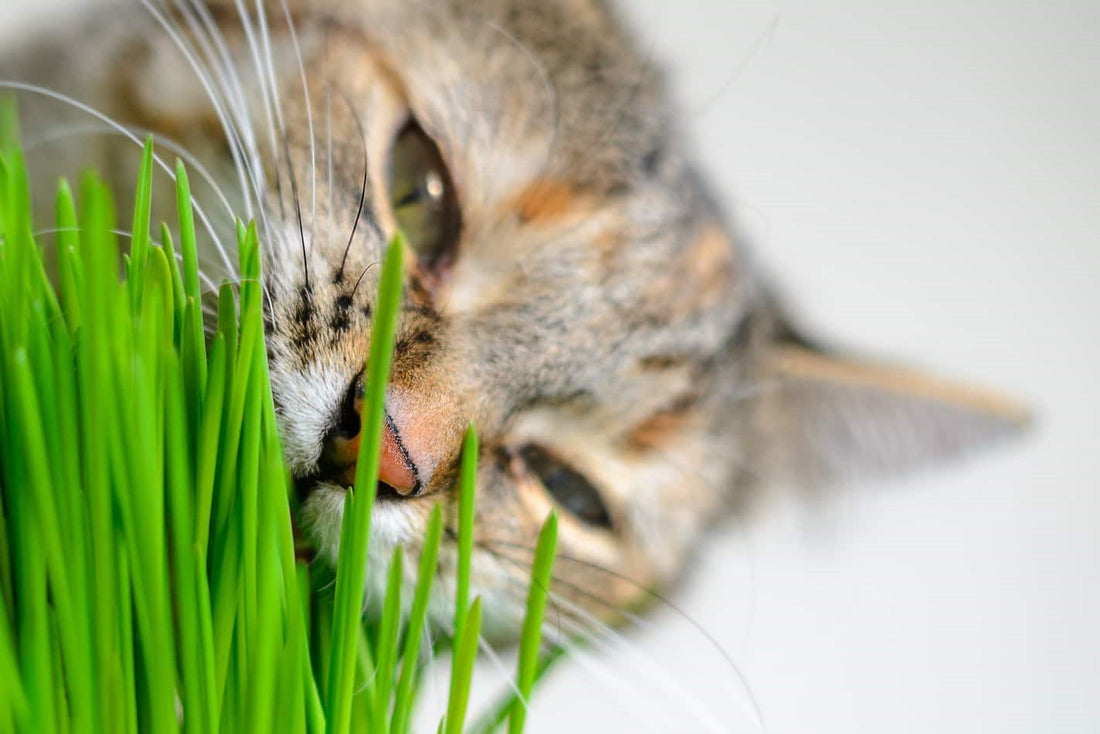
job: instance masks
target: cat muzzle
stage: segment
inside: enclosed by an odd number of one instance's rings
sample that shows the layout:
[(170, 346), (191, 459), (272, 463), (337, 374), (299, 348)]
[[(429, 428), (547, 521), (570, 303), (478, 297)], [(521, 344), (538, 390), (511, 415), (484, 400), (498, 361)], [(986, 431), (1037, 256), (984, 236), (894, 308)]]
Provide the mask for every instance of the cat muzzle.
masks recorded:
[[(355, 421), (344, 421), (326, 437), (325, 444), (319, 467), (321, 477), (349, 487), (354, 485), (362, 435), (359, 418), (362, 408), (362, 396), (356, 396), (353, 405)], [(401, 435), (391, 416), (386, 412), (384, 420), (380, 453), (378, 481), (399, 497), (417, 496), (423, 487), (415, 464), (401, 439)]]

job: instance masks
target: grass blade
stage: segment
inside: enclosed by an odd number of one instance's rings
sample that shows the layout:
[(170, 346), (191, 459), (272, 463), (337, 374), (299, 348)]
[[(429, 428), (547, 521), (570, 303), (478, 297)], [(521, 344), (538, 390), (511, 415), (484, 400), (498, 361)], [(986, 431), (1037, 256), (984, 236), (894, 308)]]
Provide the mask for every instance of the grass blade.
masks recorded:
[(541, 642), (543, 618), (548, 597), (557, 538), (557, 515), (552, 511), (540, 529), (532, 570), (525, 617), (521, 635), (517, 677), (518, 697), (512, 708), (509, 723), (509, 734), (521, 734), (525, 724), (528, 702), (536, 680)]
[(414, 683), (419, 663), (419, 657), (422, 634), (425, 624), (431, 588), (435, 576), (439, 548), (442, 536), (442, 506), (436, 503), (430, 516), (424, 544), (421, 554), (417, 584), (407, 628), (402, 657), (400, 677), (394, 703), (394, 711), (390, 734), (407, 734), (410, 725)]
[(462, 734), (468, 702), (474, 663), (476, 659), (480, 637), (481, 617), (481, 598), (479, 595), (474, 601), (464, 622), (464, 626), (455, 645), (445, 730), (446, 734)]
[(348, 732), (350, 721), (356, 646), (354, 642), (359, 633), (371, 509), (376, 489), (383, 426), (384, 396), (389, 375), (403, 275), (403, 242), (399, 236), (390, 246), (384, 259), (367, 368), (366, 399), (361, 424), (362, 437), (356, 472), (354, 516), (350, 524), (345, 520), (339, 552), (332, 648), (326, 713), (328, 732), (332, 734)]

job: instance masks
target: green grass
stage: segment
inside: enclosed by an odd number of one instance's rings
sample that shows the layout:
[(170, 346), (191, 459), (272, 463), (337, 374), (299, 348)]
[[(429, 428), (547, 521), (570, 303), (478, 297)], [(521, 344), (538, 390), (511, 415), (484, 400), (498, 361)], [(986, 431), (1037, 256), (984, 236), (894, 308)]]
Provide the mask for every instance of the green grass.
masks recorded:
[[(445, 513), (437, 506), (430, 517), (408, 616), (401, 617), (400, 548), (394, 553), (381, 618), (362, 623), (363, 583), (382, 432), (382, 407), (401, 292), (403, 244), (394, 242), (385, 257), (373, 331), (357, 482), (347, 499), (333, 594), (330, 574), (296, 561), (291, 520), (291, 486), (281, 456), (262, 328), (261, 249), (254, 225), (238, 225), (240, 282), (220, 287), (215, 335), (208, 341), (203, 322), (195, 231), (186, 171), (177, 165), (178, 256), (167, 225), (151, 236), (152, 145), (145, 146), (129, 249), (119, 247), (111, 191), (94, 175), (85, 176), (76, 194), (62, 181), (56, 200), (57, 228), (51, 252), (44, 252), (32, 231), (32, 209), (10, 109), (0, 124), (0, 732), (409, 732), (426, 654), (420, 643), (436, 573)], [(450, 699), (439, 729), (450, 734), (465, 730), (471, 677), (480, 635), (481, 600), (470, 598), (477, 437), (471, 427), (465, 441), (458, 504), (458, 561)], [(551, 514), (539, 538), (519, 656), (517, 690), (481, 718), (476, 731), (494, 730), (510, 718), (509, 733), (522, 732), (531, 689), (550, 658), (540, 656), (541, 626), (551, 575), (557, 521)]]

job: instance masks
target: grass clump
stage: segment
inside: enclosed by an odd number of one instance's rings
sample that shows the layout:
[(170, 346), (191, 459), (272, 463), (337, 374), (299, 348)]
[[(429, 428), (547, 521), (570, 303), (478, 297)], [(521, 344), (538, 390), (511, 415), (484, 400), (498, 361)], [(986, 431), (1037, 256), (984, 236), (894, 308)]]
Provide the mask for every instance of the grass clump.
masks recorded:
[[(401, 242), (391, 246), (385, 259), (367, 374), (368, 390), (356, 487), (347, 496), (334, 594), (322, 577), (295, 558), (289, 480), (282, 461), (264, 346), (260, 247), (254, 225), (237, 227), (241, 283), (221, 285), (214, 337), (208, 341), (203, 321), (195, 234), (186, 171), (176, 166), (179, 250), (162, 224), (157, 244), (151, 235), (152, 142), (145, 146), (128, 254), (119, 247), (111, 191), (94, 175), (85, 176), (76, 194), (63, 181), (57, 194), (55, 247), (44, 253), (34, 235), (25, 169), (9, 122), (0, 133), (0, 731), (35, 732), (409, 732), (425, 653), (420, 646), (445, 518), (440, 506), (431, 515), (409, 613), (401, 617), (402, 548), (394, 553), (382, 618), (362, 624), (363, 582), (382, 431), (382, 408), (402, 281)], [(458, 515), (459, 563), (450, 698), (440, 731), (463, 732), (481, 619), (480, 599), (469, 600), (477, 435), (467, 432)], [(538, 655), (557, 526), (551, 515), (539, 539), (515, 689), (478, 729), (493, 729), (509, 718), (511, 733), (522, 732), (527, 698), (544, 663)]]

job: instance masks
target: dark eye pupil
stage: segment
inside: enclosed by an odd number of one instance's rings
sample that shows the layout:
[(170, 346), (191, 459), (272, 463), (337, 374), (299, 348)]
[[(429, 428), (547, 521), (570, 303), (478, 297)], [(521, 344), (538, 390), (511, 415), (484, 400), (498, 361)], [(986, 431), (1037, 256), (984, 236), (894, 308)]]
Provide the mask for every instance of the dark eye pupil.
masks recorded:
[(537, 446), (528, 444), (520, 450), (520, 456), (530, 471), (538, 477), (549, 494), (566, 510), (589, 525), (606, 528), (611, 528), (611, 518), (597, 490), (584, 476)]

